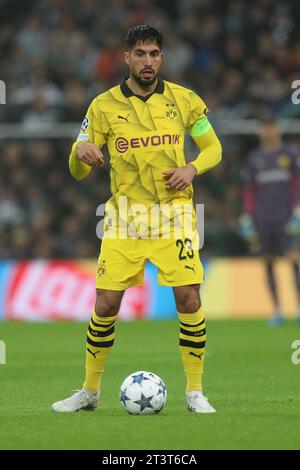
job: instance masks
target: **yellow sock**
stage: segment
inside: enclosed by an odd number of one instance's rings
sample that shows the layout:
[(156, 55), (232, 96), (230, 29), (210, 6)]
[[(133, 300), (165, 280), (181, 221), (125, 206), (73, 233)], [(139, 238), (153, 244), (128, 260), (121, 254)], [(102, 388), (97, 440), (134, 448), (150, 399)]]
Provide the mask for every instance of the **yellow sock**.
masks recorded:
[(202, 390), (202, 378), (204, 363), (204, 356), (206, 335), (204, 313), (202, 306), (196, 313), (178, 313), (180, 324), (179, 346), (182, 358), (187, 381), (186, 391), (188, 392), (198, 390)]
[(92, 317), (89, 324), (87, 334), (86, 365), (86, 379), (83, 385), (84, 388), (90, 391), (95, 392), (99, 392), (102, 376), (106, 362), (106, 361), (114, 343), (115, 331), (115, 323), (116, 317), (98, 317), (93, 309)]

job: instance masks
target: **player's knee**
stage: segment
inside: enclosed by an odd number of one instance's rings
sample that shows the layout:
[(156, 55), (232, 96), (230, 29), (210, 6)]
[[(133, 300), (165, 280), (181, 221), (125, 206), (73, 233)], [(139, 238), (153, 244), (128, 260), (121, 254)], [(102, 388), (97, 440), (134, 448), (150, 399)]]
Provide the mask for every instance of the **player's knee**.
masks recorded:
[(183, 313), (194, 313), (199, 310), (201, 306), (201, 302), (199, 290), (199, 285), (195, 285), (191, 286), (187, 286), (179, 287), (174, 288), (174, 291), (176, 302), (178, 312)]
[(124, 292), (125, 291), (110, 291), (101, 289), (97, 289), (96, 292), (97, 297), (94, 309), (97, 316), (100, 317), (110, 317), (117, 316), (118, 312), (119, 312), (120, 306)]
[(95, 306), (95, 312), (98, 317), (110, 317), (115, 316), (118, 314), (119, 306), (114, 302), (110, 300), (106, 299), (97, 300)]
[(194, 313), (198, 311), (200, 309), (201, 305), (200, 297), (198, 296), (192, 296), (190, 295), (180, 301), (177, 301), (177, 307), (179, 312), (182, 313)]

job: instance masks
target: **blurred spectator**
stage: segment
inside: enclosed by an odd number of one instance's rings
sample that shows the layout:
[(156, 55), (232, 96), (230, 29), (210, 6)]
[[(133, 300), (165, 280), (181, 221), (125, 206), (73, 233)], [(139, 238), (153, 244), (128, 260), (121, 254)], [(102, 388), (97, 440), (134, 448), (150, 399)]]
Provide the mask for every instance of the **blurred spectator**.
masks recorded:
[[(300, 12), (297, 0), (284, 1), (258, 0), (247, 2), (240, 0), (231, 0), (223, 2), (191, 0), (187, 2), (147, 0), (114, 1), (80, 0), (33, 0), (26, 2), (27, 9), (14, 8), (15, 0), (3, 0), (0, 4), (1, 30), (0, 35), (0, 47), (4, 59), (0, 66), (0, 78), (7, 81), (11, 96), (2, 119), (32, 123), (38, 121), (73, 121), (79, 118), (81, 108), (103, 89), (113, 85), (121, 80), (127, 71), (120, 59), (123, 45), (122, 40), (125, 32), (132, 23), (153, 21), (164, 32), (166, 56), (163, 73), (167, 78), (192, 87), (200, 93), (215, 94), (218, 102), (223, 103), (221, 116), (228, 116), (228, 111), (236, 117), (250, 117), (258, 99), (263, 101), (262, 112), (268, 111), (279, 116), (282, 109), (286, 117), (295, 115), (290, 103), (290, 83), (300, 67), (299, 51), (300, 33), (296, 26), (300, 20)], [(234, 78), (240, 93), (238, 99), (242, 106), (232, 106), (232, 89), (223, 90), (222, 83)], [(215, 79), (216, 63), (220, 66), (218, 84)]]
[(36, 141), (8, 142), (0, 146), (1, 158), (0, 197), (0, 239), (1, 243), (0, 254), (1, 259), (15, 258), (50, 257), (89, 257), (96, 256), (99, 249), (99, 241), (96, 236), (96, 225), (99, 220), (96, 216), (96, 208), (100, 202), (104, 202), (109, 196), (109, 188), (108, 169), (93, 172), (87, 179), (79, 185), (69, 174), (66, 155), (70, 146), (70, 141), (56, 142)]
[[(300, 108), (291, 104), (291, 83), (300, 77), (300, 11), (297, 0), (254, 0), (250, 2), (235, 0), (220, 2), (215, 0), (128, 0), (30, 0), (21, 3), (17, 0), (1, 0), (0, 5), (0, 49), (1, 53), (0, 76), (7, 84), (8, 104), (0, 107), (0, 122), (23, 123), (30, 128), (56, 122), (80, 122), (90, 101), (98, 94), (119, 82), (128, 71), (122, 61), (122, 40), (129, 25), (140, 23), (151, 23), (162, 30), (165, 40), (164, 44), (165, 58), (162, 74), (164, 78), (192, 88), (202, 96), (211, 111), (211, 120), (216, 126), (219, 119), (258, 117), (268, 115), (291, 118), (300, 116)], [(0, 258), (97, 256), (99, 245), (95, 232), (97, 221), (95, 207), (109, 197), (108, 165), (100, 171), (96, 170), (84, 182), (76, 183), (68, 174), (67, 156), (70, 148), (69, 140), (32, 140), (28, 141), (1, 142), (0, 207)], [(245, 154), (253, 143), (250, 137), (242, 139), (225, 137), (223, 143), (225, 157), (220, 167), (196, 180), (196, 202), (205, 202), (206, 254), (235, 255), (246, 253), (246, 246), (236, 234), (236, 222), (240, 213), (241, 191), (239, 177)], [(191, 146), (187, 151), (189, 159), (193, 151)]]

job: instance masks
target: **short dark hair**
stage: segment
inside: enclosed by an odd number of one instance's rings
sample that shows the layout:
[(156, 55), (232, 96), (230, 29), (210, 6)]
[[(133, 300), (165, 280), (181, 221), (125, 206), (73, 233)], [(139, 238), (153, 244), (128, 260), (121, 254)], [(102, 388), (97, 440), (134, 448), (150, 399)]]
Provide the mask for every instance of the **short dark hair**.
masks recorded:
[(160, 31), (153, 27), (149, 25), (137, 25), (130, 28), (127, 33), (125, 39), (125, 45), (126, 49), (132, 49), (138, 41), (147, 42), (155, 42), (160, 50), (162, 47), (162, 35)]

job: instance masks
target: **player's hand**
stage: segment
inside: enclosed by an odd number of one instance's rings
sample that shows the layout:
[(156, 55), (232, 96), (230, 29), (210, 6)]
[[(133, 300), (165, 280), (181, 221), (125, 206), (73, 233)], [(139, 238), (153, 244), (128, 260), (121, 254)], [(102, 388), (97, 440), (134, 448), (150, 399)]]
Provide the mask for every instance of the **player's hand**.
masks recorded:
[(245, 213), (244, 215), (243, 213), (239, 219), (238, 234), (245, 240), (250, 243), (254, 243), (255, 242), (257, 238), (257, 234), (253, 223), (251, 215)]
[(300, 236), (300, 207), (298, 204), (293, 210), (292, 214), (288, 223), (286, 227), (287, 233), (292, 236), (295, 237), (299, 238)]
[(95, 144), (84, 142), (80, 142), (77, 146), (77, 150), (76, 148), (78, 158), (82, 161), (90, 166), (96, 166), (98, 165), (103, 166), (104, 164), (104, 157), (101, 151), (97, 145)]
[(193, 180), (193, 179), (196, 174), (196, 168), (191, 164), (189, 164), (184, 167), (176, 168), (171, 170), (163, 171), (162, 173), (167, 181), (166, 184), (166, 188), (171, 189), (182, 190), (186, 188)]

